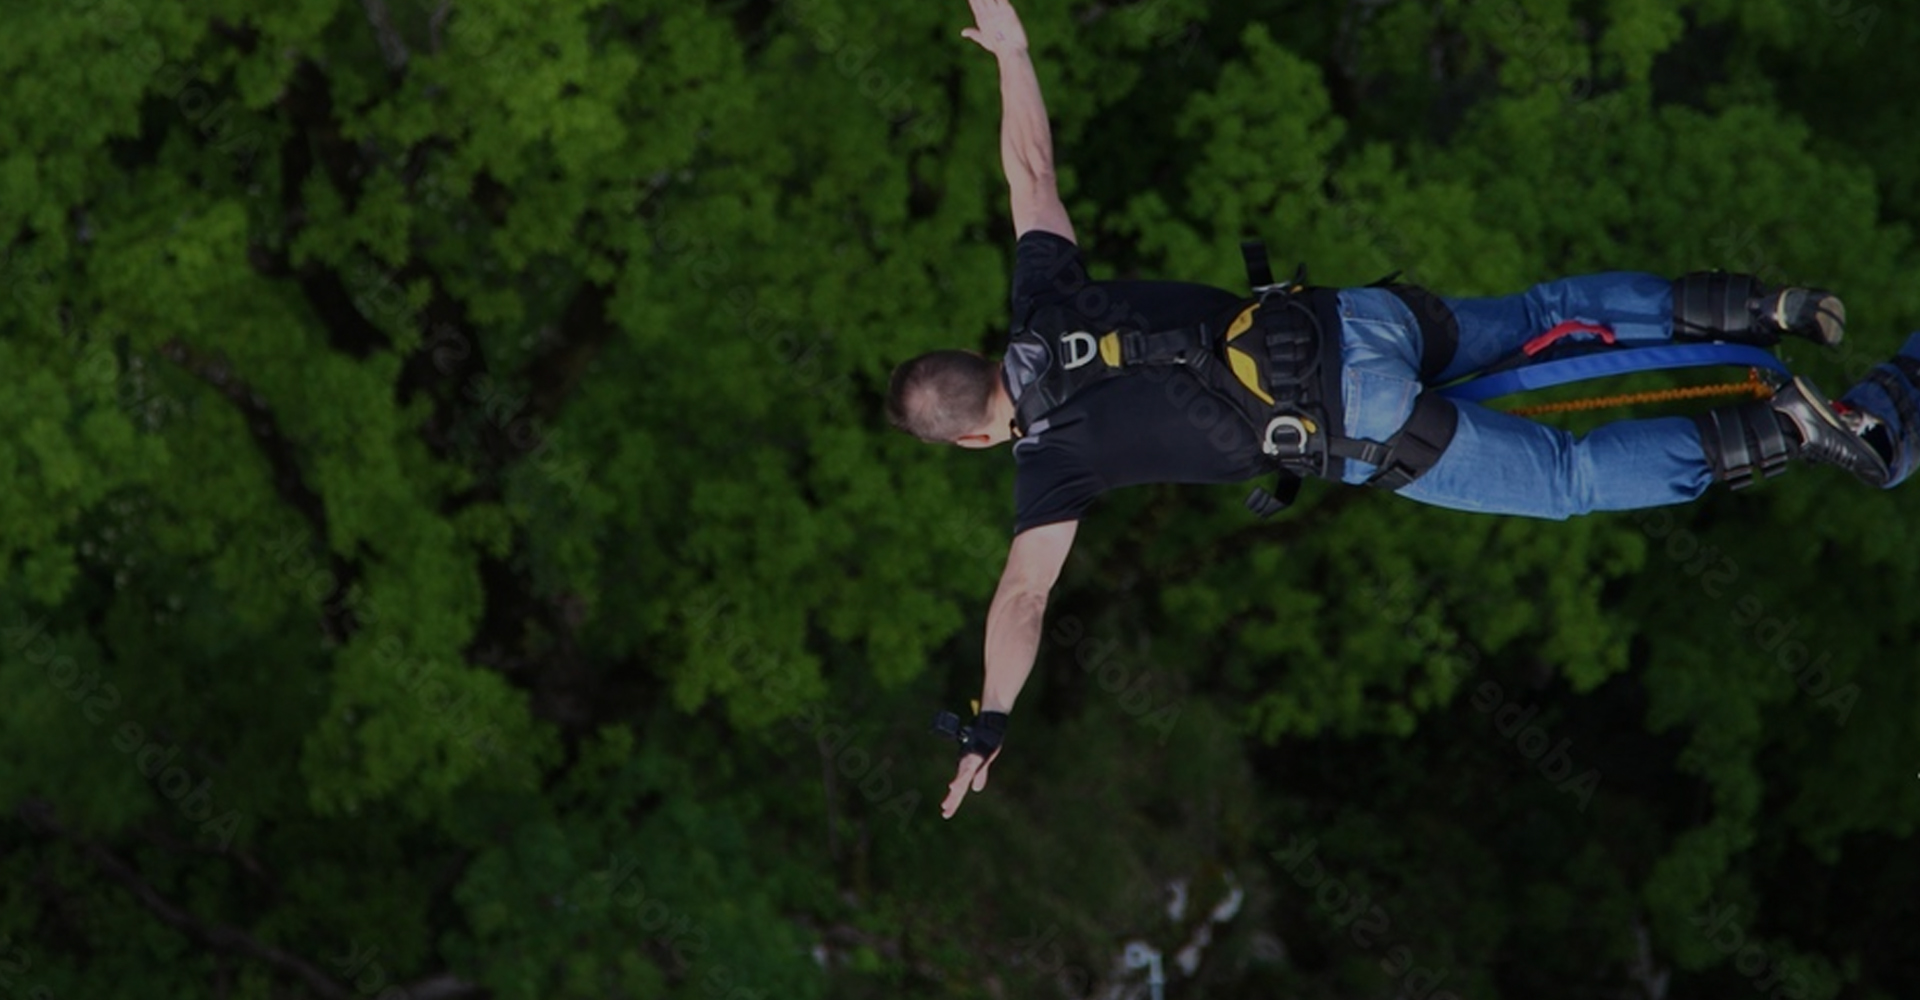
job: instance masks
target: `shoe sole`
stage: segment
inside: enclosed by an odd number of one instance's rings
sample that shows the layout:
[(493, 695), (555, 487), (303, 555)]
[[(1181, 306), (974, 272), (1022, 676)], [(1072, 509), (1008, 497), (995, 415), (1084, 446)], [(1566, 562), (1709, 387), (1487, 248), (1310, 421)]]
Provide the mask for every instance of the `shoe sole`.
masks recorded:
[[(1778, 329), (1789, 331), (1827, 347), (1836, 347), (1843, 341), (1846, 315), (1843, 301), (1837, 296), (1797, 288), (1783, 291), (1774, 300), (1771, 319)], [(1792, 330), (1789, 317), (1805, 311), (1810, 303), (1813, 308), (1813, 320), (1818, 332)]]
[(1843, 302), (1837, 297), (1830, 296), (1816, 305), (1816, 321), (1821, 333), (1820, 343), (1833, 348), (1843, 341), (1846, 316)]
[[(1793, 381), (1794, 387), (1822, 421), (1835, 429), (1845, 431), (1848, 430), (1841, 421), (1830, 400), (1804, 376), (1796, 376)], [(1803, 437), (1807, 436), (1803, 430)]]

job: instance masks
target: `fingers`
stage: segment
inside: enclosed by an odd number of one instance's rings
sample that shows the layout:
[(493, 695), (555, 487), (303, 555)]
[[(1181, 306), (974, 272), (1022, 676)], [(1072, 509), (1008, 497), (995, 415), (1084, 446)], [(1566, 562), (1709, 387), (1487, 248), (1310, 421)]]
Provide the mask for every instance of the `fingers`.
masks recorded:
[(986, 787), (989, 767), (1001, 752), (997, 748), (991, 756), (984, 759), (975, 754), (964, 755), (960, 760), (955, 777), (948, 787), (948, 793), (941, 805), (942, 818), (951, 818), (969, 791), (980, 792)]
[(987, 784), (990, 766), (997, 757), (1000, 751), (996, 749), (992, 756), (988, 757), (979, 767), (974, 776), (971, 788), (974, 792), (983, 791)]
[(1018, 20), (1007, 0), (968, 0), (977, 27), (962, 30), (962, 36), (991, 51), (996, 51), (995, 45), (989, 44), (983, 29), (993, 27), (996, 41), (1004, 40), (1007, 34), (1007, 21), (1012, 20), (1014, 28), (1018, 28)]
[(968, 791), (976, 772), (981, 766), (981, 758), (974, 755), (967, 755), (960, 760), (955, 779), (950, 783), (948, 793), (942, 803), (941, 810), (943, 818), (950, 818), (957, 810)]

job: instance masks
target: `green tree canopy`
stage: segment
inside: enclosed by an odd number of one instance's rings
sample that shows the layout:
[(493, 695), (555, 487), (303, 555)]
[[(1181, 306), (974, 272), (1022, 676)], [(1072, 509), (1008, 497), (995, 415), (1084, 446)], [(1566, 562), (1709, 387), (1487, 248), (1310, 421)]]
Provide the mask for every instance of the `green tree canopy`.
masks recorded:
[[(935, 809), (952, 760), (921, 732), (929, 712), (978, 692), (982, 621), (1009, 534), (1009, 462), (920, 445), (886, 428), (879, 403), (890, 366), (922, 349), (1002, 345), (1009, 250), (993, 62), (959, 39), (966, 5), (624, 0), (307, 0), (277, 4), (57, 0), (10, 14), (0, 135), (0, 729), (0, 985), (23, 997), (1082, 997), (1144, 980), (1118, 958), (1132, 940), (1164, 953), (1170, 997), (1547, 996), (1912, 996), (1916, 710), (1916, 501), (1818, 470), (1683, 510), (1539, 522), (1468, 516), (1321, 483), (1281, 519), (1250, 522), (1234, 488), (1130, 488), (1095, 508), (1055, 595), (1039, 666), (990, 789), (944, 824)], [(1327, 284), (1362, 284), (1394, 269), (1447, 294), (1499, 294), (1568, 272), (1727, 268), (1836, 289), (1851, 306), (1848, 347), (1788, 358), (1836, 393), (1920, 324), (1911, 226), (1920, 216), (1920, 162), (1902, 102), (1916, 25), (1864, 0), (1450, 0), (1365, 4), (1141, 0), (1026, 6), (1070, 211), (1096, 273), (1240, 283), (1234, 242), (1256, 232)]]

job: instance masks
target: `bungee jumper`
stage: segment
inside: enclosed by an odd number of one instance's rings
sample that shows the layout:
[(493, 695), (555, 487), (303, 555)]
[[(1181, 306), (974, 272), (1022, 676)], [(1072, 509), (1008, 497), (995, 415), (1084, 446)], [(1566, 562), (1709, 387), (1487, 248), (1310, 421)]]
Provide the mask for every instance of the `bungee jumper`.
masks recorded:
[[(1845, 309), (1838, 297), (1822, 289), (1772, 286), (1751, 275), (1698, 272), (1675, 279), (1628, 271), (1564, 278), (1503, 297), (1451, 299), (1405, 283), (1334, 289), (1272, 279), (1263, 248), (1245, 245), (1251, 295), (1185, 282), (1092, 280), (1056, 186), (1049, 123), (1022, 24), (1008, 0), (969, 0), (976, 23), (961, 34), (997, 57), (1003, 105), (1001, 149), (1017, 240), (1011, 286), (1012, 338), (1000, 361), (959, 349), (923, 353), (894, 369), (886, 404), (891, 423), (923, 440), (981, 449), (1011, 442), (1016, 465), (1014, 537), (986, 621), (984, 685), (972, 724), (943, 712), (935, 727), (962, 746), (958, 769), (940, 809), (951, 818), (968, 792), (982, 790), (1038, 650), (1046, 604), (1085, 510), (1107, 490), (1144, 483), (1225, 483), (1277, 476), (1247, 501), (1262, 518), (1287, 506), (1305, 476), (1369, 486), (1450, 509), (1553, 519), (1690, 502), (1717, 482), (1738, 489), (1782, 473), (1791, 460), (1837, 466), (1873, 487), (1890, 488), (1910, 476), (1920, 436), (1920, 333), (1835, 403), (1764, 351), (1789, 335), (1832, 347), (1844, 337)], [(1756, 398), (1696, 414), (1606, 422), (1583, 436), (1481, 405), (1482, 399), (1553, 382), (1552, 364), (1573, 365), (1576, 378), (1628, 370), (1735, 362), (1753, 367)], [(1540, 359), (1581, 346), (1594, 348), (1573, 361), (1539, 365)]]

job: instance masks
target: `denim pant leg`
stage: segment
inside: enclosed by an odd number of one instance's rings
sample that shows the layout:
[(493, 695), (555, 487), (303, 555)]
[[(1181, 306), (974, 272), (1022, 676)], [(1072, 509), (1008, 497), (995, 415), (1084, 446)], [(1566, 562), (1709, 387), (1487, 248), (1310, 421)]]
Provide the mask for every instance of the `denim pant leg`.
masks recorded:
[[(1920, 462), (1920, 381), (1909, 376), (1890, 362), (1876, 365), (1865, 379), (1848, 390), (1841, 401), (1879, 419), (1884, 425), (1893, 449), (1889, 481), (1884, 488), (1890, 489), (1907, 480)], [(1911, 333), (1897, 355), (1920, 361), (1920, 331)]]
[[(1579, 439), (1564, 430), (1471, 404), (1457, 404), (1460, 418), (1454, 439), (1435, 466), (1399, 493), (1418, 501), (1455, 509), (1559, 519), (1595, 510), (1621, 510), (1684, 502), (1698, 497), (1712, 481), (1694, 422), (1679, 417), (1613, 422)], [(1382, 289), (1350, 289), (1340, 292), (1345, 426), (1348, 436), (1383, 442), (1403, 425), (1422, 386), (1418, 379), (1420, 337), (1414, 315), (1399, 298)], [(1527, 293), (1498, 299), (1466, 300), (1475, 311), (1461, 318), (1463, 354), (1470, 335), (1478, 351), (1503, 340), (1515, 348), (1539, 330), (1519, 331), (1516, 325), (1551, 316), (1605, 322), (1623, 337), (1666, 339), (1671, 324), (1647, 311), (1634, 321), (1632, 287), (1649, 288), (1633, 278), (1615, 288), (1613, 307), (1583, 315), (1556, 314), (1561, 304), (1604, 291), (1612, 275), (1542, 285)], [(1343, 480), (1360, 483), (1375, 471), (1369, 464), (1348, 461)], [(1659, 295), (1642, 294), (1637, 302), (1643, 307)]]
[(1672, 329), (1672, 282), (1667, 278), (1639, 272), (1609, 272), (1545, 282), (1518, 294), (1497, 297), (1444, 299), (1459, 322), (1460, 349), (1436, 381), (1437, 385), (1483, 369), (1520, 351), (1525, 342), (1564, 321), (1578, 321), (1609, 327), (1621, 342), (1645, 344), (1670, 341)]
[[(1382, 288), (1353, 288), (1338, 292), (1342, 343), (1342, 395), (1345, 433), (1349, 438), (1386, 441), (1404, 425), (1422, 386), (1418, 378), (1421, 341), (1417, 320), (1403, 300)], [(1350, 460), (1345, 463), (1343, 482), (1361, 483), (1376, 470), (1372, 465)]]
[(1682, 416), (1611, 422), (1579, 438), (1565, 430), (1470, 403), (1462, 403), (1455, 437), (1434, 467), (1398, 493), (1424, 503), (1460, 510), (1559, 519), (1595, 511), (1625, 510), (1681, 503), (1698, 498), (1713, 482), (1694, 422)]

